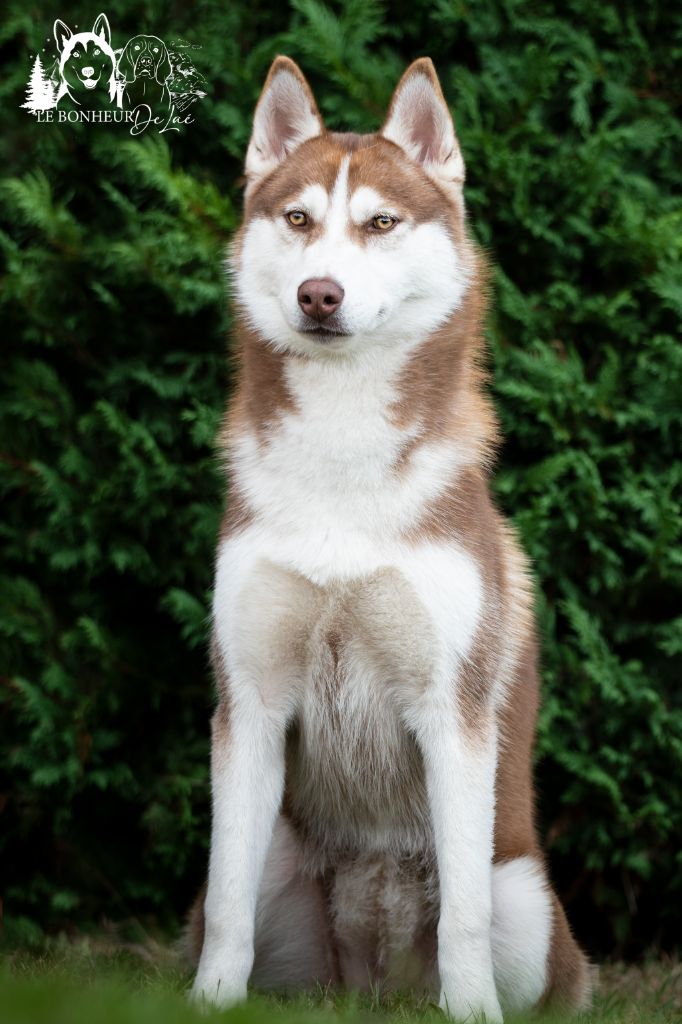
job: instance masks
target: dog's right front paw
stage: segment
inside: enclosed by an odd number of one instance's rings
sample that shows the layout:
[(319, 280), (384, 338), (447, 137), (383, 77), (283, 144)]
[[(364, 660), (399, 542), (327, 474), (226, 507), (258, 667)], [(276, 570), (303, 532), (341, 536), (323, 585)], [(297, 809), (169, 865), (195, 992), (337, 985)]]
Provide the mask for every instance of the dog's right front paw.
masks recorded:
[(204, 972), (198, 972), (189, 995), (190, 1001), (197, 1006), (225, 1008), (244, 1001), (247, 996), (247, 987), (245, 983), (230, 978), (227, 972), (208, 971)]
[(503, 1024), (503, 1015), (494, 989), (487, 993), (481, 992), (467, 996), (461, 991), (455, 990), (448, 993), (445, 988), (441, 992), (439, 1005), (441, 1009), (455, 1024), (496, 1024)]

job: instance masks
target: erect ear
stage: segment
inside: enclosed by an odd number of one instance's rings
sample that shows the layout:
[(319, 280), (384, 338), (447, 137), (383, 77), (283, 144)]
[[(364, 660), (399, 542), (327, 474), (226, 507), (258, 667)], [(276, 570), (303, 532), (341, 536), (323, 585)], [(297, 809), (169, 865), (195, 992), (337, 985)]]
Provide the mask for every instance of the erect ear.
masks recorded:
[(386, 121), (380, 132), (382, 136), (398, 145), (424, 168), (429, 175), (442, 184), (461, 185), (466, 174), (451, 115), (445, 101), (433, 63), (429, 58), (420, 58), (412, 63), (404, 73), (393, 95)]
[(66, 44), (73, 34), (70, 28), (60, 19), (56, 19), (53, 26), (53, 31), (56, 44), (58, 51), (61, 52), (64, 48)]
[(277, 56), (272, 64), (256, 107), (251, 139), (247, 150), (245, 170), (250, 185), (270, 172), (304, 141), (319, 135), (324, 131), (324, 126), (311, 91), (302, 73), (294, 61), (284, 56)]
[(110, 45), (111, 35), (110, 25), (106, 16), (104, 13), (100, 13), (93, 26), (93, 34), (100, 36), (107, 45)]

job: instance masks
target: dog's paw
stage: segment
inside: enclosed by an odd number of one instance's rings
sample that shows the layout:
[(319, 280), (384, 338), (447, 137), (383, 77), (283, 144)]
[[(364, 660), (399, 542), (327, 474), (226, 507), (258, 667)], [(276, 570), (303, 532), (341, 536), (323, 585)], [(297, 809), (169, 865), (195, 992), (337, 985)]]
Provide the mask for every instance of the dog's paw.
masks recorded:
[(212, 1007), (225, 1008), (244, 1001), (247, 996), (247, 985), (235, 979), (231, 979), (226, 972), (200, 971), (197, 975), (189, 994), (189, 1001), (196, 1006), (207, 1008)]
[(503, 1024), (503, 1014), (495, 991), (486, 995), (472, 994), (468, 995), (464, 991), (448, 992), (444, 987), (441, 992), (439, 1004), (441, 1010), (457, 1024)]

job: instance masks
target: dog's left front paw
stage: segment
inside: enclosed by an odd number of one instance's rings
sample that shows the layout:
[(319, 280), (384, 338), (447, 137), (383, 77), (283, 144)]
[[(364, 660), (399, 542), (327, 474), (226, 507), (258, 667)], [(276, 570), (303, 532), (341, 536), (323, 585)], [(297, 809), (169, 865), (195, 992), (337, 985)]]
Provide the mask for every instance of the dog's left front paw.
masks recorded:
[(441, 1010), (457, 1024), (503, 1024), (503, 1017), (501, 1009), (496, 993), (469, 995), (461, 991), (450, 992), (442, 988), (439, 1004)]
[(204, 1009), (214, 1007), (223, 1009), (244, 1001), (248, 995), (246, 985), (235, 979), (230, 979), (226, 972), (223, 976), (219, 972), (199, 971), (189, 994), (190, 1002)]

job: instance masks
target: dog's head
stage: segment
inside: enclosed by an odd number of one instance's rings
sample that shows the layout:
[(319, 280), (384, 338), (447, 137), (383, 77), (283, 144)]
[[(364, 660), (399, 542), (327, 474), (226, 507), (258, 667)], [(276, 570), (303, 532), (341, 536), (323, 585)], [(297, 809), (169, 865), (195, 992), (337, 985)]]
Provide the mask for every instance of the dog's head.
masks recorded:
[(119, 72), (126, 82), (132, 82), (139, 78), (153, 80), (162, 85), (172, 73), (172, 68), (166, 46), (160, 38), (150, 35), (138, 35), (129, 40), (122, 52), (119, 61)]
[(54, 22), (53, 31), (59, 57), (59, 68), (62, 81), (71, 92), (88, 92), (97, 90), (98, 85), (106, 86), (111, 90), (115, 75), (115, 56), (110, 44), (111, 36), (110, 27), (106, 15), (102, 13), (97, 17), (91, 32), (73, 33), (67, 25), (59, 19)]
[(398, 83), (384, 125), (376, 135), (326, 132), (308, 84), (294, 61), (279, 56), (272, 65), (257, 106), (245, 164), (247, 181), (244, 224), (235, 241), (231, 260), (238, 304), (253, 328), (274, 346), (310, 356), (348, 353), (374, 345), (393, 345), (425, 337), (446, 320), (461, 301), (473, 266), (472, 248), (465, 231), (462, 193), (464, 166), (451, 117), (430, 59), (422, 58), (411, 65)]

